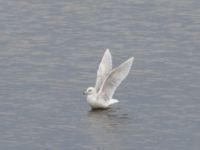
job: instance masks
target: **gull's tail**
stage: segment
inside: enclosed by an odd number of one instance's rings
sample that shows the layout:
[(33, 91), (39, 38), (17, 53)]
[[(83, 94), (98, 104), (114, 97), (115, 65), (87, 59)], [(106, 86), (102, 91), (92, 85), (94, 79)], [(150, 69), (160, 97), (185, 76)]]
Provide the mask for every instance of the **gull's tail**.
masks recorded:
[(108, 102), (108, 106), (110, 106), (110, 105), (120, 102), (116, 99), (110, 99)]

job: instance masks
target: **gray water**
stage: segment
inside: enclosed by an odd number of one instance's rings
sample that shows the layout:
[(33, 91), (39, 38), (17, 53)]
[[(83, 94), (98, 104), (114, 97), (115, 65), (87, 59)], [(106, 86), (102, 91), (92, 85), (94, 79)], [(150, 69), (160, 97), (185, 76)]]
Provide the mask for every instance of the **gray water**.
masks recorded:
[[(161, 0), (112, 0), (108, 1), (74, 0), (0, 0), (0, 150), (200, 150), (200, 34), (200, 0)], [(97, 67), (106, 48), (110, 48), (116, 66), (132, 56), (136, 57), (133, 67), (128, 77), (117, 90), (115, 97), (121, 101), (108, 110), (102, 111), (91, 111), (82, 93), (87, 87), (95, 84)]]

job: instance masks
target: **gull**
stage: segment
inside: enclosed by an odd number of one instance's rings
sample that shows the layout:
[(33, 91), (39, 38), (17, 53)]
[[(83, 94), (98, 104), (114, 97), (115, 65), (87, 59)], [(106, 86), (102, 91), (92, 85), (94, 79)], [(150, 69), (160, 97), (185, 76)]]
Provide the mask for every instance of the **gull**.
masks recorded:
[(105, 109), (110, 107), (111, 105), (120, 102), (116, 99), (114, 99), (112, 98), (115, 92), (115, 91), (120, 84), (127, 76), (128, 75), (131, 68), (134, 57), (132, 57), (127, 60), (117, 67), (113, 69), (112, 68), (112, 57), (109, 49), (106, 49), (106, 50), (100, 63), (97, 72), (97, 77), (95, 87), (89, 87), (82, 93), (85, 95), (86, 95), (87, 102), (91, 107), (93, 109)]

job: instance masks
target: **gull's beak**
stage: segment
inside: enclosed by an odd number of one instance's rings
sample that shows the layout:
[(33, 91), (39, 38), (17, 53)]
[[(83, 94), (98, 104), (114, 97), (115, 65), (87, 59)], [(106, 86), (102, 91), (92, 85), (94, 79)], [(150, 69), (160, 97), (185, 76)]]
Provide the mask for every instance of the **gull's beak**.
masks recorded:
[(85, 91), (84, 90), (83, 95), (87, 95), (87, 91)]

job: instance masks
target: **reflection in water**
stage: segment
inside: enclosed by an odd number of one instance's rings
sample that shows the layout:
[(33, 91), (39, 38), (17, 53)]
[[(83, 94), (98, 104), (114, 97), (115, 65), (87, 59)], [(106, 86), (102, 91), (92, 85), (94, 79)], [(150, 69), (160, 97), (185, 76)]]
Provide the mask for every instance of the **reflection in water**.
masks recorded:
[(119, 108), (109, 108), (111, 109), (101, 110), (92, 110), (88, 112), (88, 115), (90, 124), (89, 129), (90, 135), (94, 141), (92, 142), (95, 143), (95, 147), (101, 147), (102, 145), (108, 149), (120, 149), (122, 148), (120, 144), (122, 139), (119, 135), (120, 131), (122, 131), (122, 129), (125, 129), (129, 123), (130, 119), (131, 120), (128, 115), (128, 114), (120, 112)]
[(114, 128), (122, 125), (126, 122), (127, 123), (129, 119), (128, 114), (124, 113), (120, 113), (116, 110), (120, 110), (117, 108), (111, 108), (103, 110), (102, 109), (92, 110), (88, 112), (88, 116), (91, 122), (95, 124), (98, 123), (98, 124), (104, 126), (102, 127), (110, 128)]

